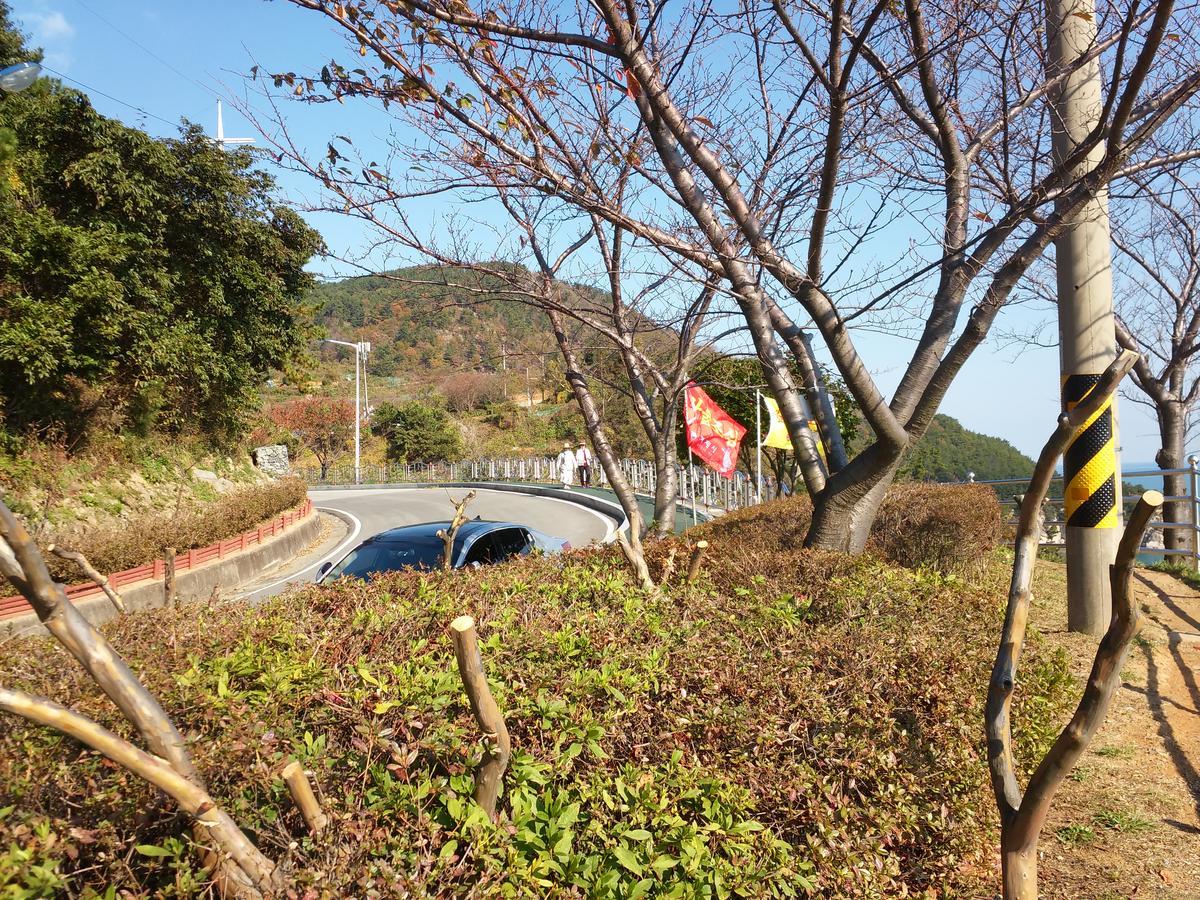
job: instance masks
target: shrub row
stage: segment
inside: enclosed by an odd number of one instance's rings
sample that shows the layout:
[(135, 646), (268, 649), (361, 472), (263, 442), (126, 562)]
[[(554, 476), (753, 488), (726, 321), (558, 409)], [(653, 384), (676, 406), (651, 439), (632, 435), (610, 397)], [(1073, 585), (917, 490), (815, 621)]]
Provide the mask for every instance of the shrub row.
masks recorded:
[[(994, 845), (979, 713), (999, 624), (995, 571), (986, 590), (926, 572), (799, 548), (803, 504), (794, 500), (738, 513), (703, 528), (712, 545), (703, 579), (689, 589), (675, 577), (656, 598), (635, 589), (614, 547), (459, 573), (398, 573), (369, 585), (349, 580), (273, 598), (260, 606), (201, 606), (129, 616), (109, 626), (109, 636), (177, 720), (215, 797), (297, 881), (296, 896), (592, 896), (596, 897), (985, 896), (994, 878)], [(189, 894), (204, 885), (183, 819), (150, 788), (43, 729), (7, 719), (0, 740), (0, 845), (20, 848), (24, 856), (0, 856), (0, 882), (83, 895), (115, 888), (123, 896)], [(464, 611), (479, 619), (484, 658), (516, 750), (494, 828), (469, 800), (481, 746), (455, 667), (446, 625)], [(53, 697), (120, 729), (113, 709), (60, 650), (31, 641), (0, 660), (0, 683)], [(312, 771), (334, 824), (318, 842), (309, 839), (277, 772), (293, 755)], [(1019, 700), (1014, 720), (1032, 728), (1062, 712), (1059, 704)], [(687, 550), (672, 539), (649, 546), (656, 572)], [(1035, 640), (1026, 665), (1035, 666), (1042, 650)]]
[(893, 485), (887, 495), (872, 529), (869, 547), (885, 558), (909, 568), (925, 567), (947, 574), (969, 575), (980, 570), (1001, 538), (1001, 508), (995, 492), (990, 486), (971, 484), (937, 484), (903, 483)]
[[(173, 547), (178, 550), (203, 547), (237, 535), (303, 502), (307, 488), (300, 479), (288, 478), (276, 481), (242, 488), (200, 506), (183, 506), (175, 515), (145, 515), (117, 524), (88, 529), (87, 531), (54, 535), (51, 540), (82, 552), (99, 571), (110, 573), (136, 567), (162, 556), (166, 548)], [(47, 562), (53, 576), (58, 579), (79, 580), (79, 573), (72, 563), (48, 555)]]
[[(882, 558), (911, 569), (925, 568), (941, 573), (967, 576), (979, 572), (987, 563), (1002, 537), (1001, 510), (996, 494), (988, 485), (897, 483), (889, 489), (871, 532), (867, 548)], [(807, 496), (759, 505), (720, 520), (721, 531), (761, 542), (762, 550), (790, 550), (802, 546), (812, 518), (812, 506)]]

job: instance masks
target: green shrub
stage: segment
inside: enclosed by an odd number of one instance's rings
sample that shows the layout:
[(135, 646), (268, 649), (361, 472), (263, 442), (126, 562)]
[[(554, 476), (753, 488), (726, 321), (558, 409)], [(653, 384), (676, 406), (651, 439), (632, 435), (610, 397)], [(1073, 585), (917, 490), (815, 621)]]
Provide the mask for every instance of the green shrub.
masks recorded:
[[(90, 529), (76, 533), (61, 533), (53, 536), (54, 541), (82, 552), (99, 571), (110, 573), (140, 566), (162, 556), (166, 548), (173, 547), (179, 550), (202, 547), (237, 535), (303, 502), (307, 488), (300, 479), (288, 478), (264, 484), (242, 488), (202, 506), (184, 506), (174, 515), (143, 516), (127, 522)], [(73, 564), (49, 555), (47, 564), (55, 578), (71, 581), (78, 580), (80, 574)]]
[(1001, 509), (995, 493), (989, 486), (969, 484), (895, 484), (889, 490), (872, 529), (868, 547), (885, 558), (908, 568), (928, 568), (944, 574), (968, 575), (980, 571), (999, 542), (1001, 534)]
[[(272, 856), (286, 857), (299, 894), (524, 897), (984, 896), (992, 880), (993, 810), (982, 753), (981, 706), (1001, 621), (995, 590), (880, 562), (800, 549), (805, 504), (793, 500), (733, 514), (701, 529), (711, 543), (703, 579), (687, 588), (675, 577), (653, 598), (636, 589), (613, 546), (457, 573), (395, 573), (370, 584), (345, 580), (248, 605), (192, 606), (127, 616), (106, 626), (111, 639), (175, 718), (214, 794)], [(60, 835), (87, 833), (58, 863), (73, 895), (115, 887), (134, 895), (170, 894), (199, 876), (194, 855), (173, 852), (188, 836), (186, 821), (148, 787), (42, 728), (6, 718), (0, 731), (0, 806), (15, 809), (0, 825), (0, 848), (40, 816)], [(479, 620), (482, 654), (514, 743), (497, 828), (469, 800), (483, 748), (455, 667), (446, 624), (465, 611)], [(52, 643), (31, 640), (0, 659), (0, 684), (52, 696), (107, 725), (123, 728), (111, 705)], [(276, 772), (293, 755), (311, 769), (335, 826), (318, 842), (311, 841)], [(1036, 735), (1064, 709), (1021, 699), (1013, 720)], [(1034, 641), (1024, 663), (1055, 683), (1058, 664)], [(648, 545), (651, 565), (660, 571), (673, 546), (678, 560), (687, 550), (673, 539)]]

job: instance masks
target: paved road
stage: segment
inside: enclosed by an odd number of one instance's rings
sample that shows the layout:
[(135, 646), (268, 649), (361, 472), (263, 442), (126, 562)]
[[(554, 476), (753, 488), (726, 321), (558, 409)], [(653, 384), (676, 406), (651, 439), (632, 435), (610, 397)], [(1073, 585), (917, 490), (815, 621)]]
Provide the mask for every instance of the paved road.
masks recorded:
[[(349, 522), (349, 533), (335, 545), (297, 561), (296, 567), (285, 566), (246, 586), (240, 596), (244, 598), (259, 599), (281, 592), (290, 585), (312, 581), (322, 561), (338, 559), (351, 548), (372, 535), (396, 526), (448, 520), (454, 511), (449, 498), (460, 499), (469, 489), (430, 487), (426, 488), (393, 488), (314, 490), (308, 494), (318, 510), (335, 513)], [(612, 540), (618, 523), (602, 513), (556, 497), (545, 497), (498, 490), (477, 489), (477, 495), (468, 508), (468, 513), (486, 519), (516, 522), (568, 541), (575, 547)]]

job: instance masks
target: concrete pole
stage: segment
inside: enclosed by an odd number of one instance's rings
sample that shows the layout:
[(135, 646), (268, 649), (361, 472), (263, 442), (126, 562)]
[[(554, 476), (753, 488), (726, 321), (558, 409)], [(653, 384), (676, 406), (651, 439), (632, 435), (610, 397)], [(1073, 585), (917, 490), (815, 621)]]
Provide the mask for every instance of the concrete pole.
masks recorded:
[(362, 347), (362, 343), (356, 343), (354, 347), (355, 351), (355, 448), (354, 481), (356, 485), (360, 483), (360, 456), (361, 422), (360, 377), (360, 354)]
[[(1076, 433), (1064, 456), (1064, 483), (1069, 630), (1099, 635), (1107, 630), (1112, 615), (1108, 568), (1114, 560), (1119, 533), (1120, 473), (1117, 457), (1117, 418), (1115, 396), (1113, 402)], [(1072, 407), (1097, 381), (1117, 352), (1113, 311), (1111, 260), (1107, 192), (1103, 192), (1076, 214), (1071, 226), (1055, 241), (1063, 405)], [(1055, 160), (1065, 160), (1097, 123), (1104, 98), (1098, 60), (1075, 69), (1055, 94), (1052, 137)], [(1094, 0), (1047, 0), (1049, 76), (1067, 69), (1094, 45), (1097, 31)], [(1103, 155), (1102, 143), (1071, 173), (1079, 178), (1092, 169)]]

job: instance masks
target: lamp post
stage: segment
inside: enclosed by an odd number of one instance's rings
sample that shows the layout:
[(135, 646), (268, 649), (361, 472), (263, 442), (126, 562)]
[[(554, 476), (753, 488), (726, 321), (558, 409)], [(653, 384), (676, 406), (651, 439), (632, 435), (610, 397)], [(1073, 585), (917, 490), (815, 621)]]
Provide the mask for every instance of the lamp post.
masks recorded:
[(352, 348), (355, 353), (355, 447), (354, 484), (360, 484), (361, 458), (361, 419), (362, 409), (360, 387), (360, 362), (370, 350), (371, 346), (369, 342), (358, 342), (354, 343), (331, 339), (321, 339), (321, 342)]
[(40, 75), (41, 67), (37, 62), (23, 62), (0, 69), (0, 90), (10, 94), (21, 91), (33, 84)]

